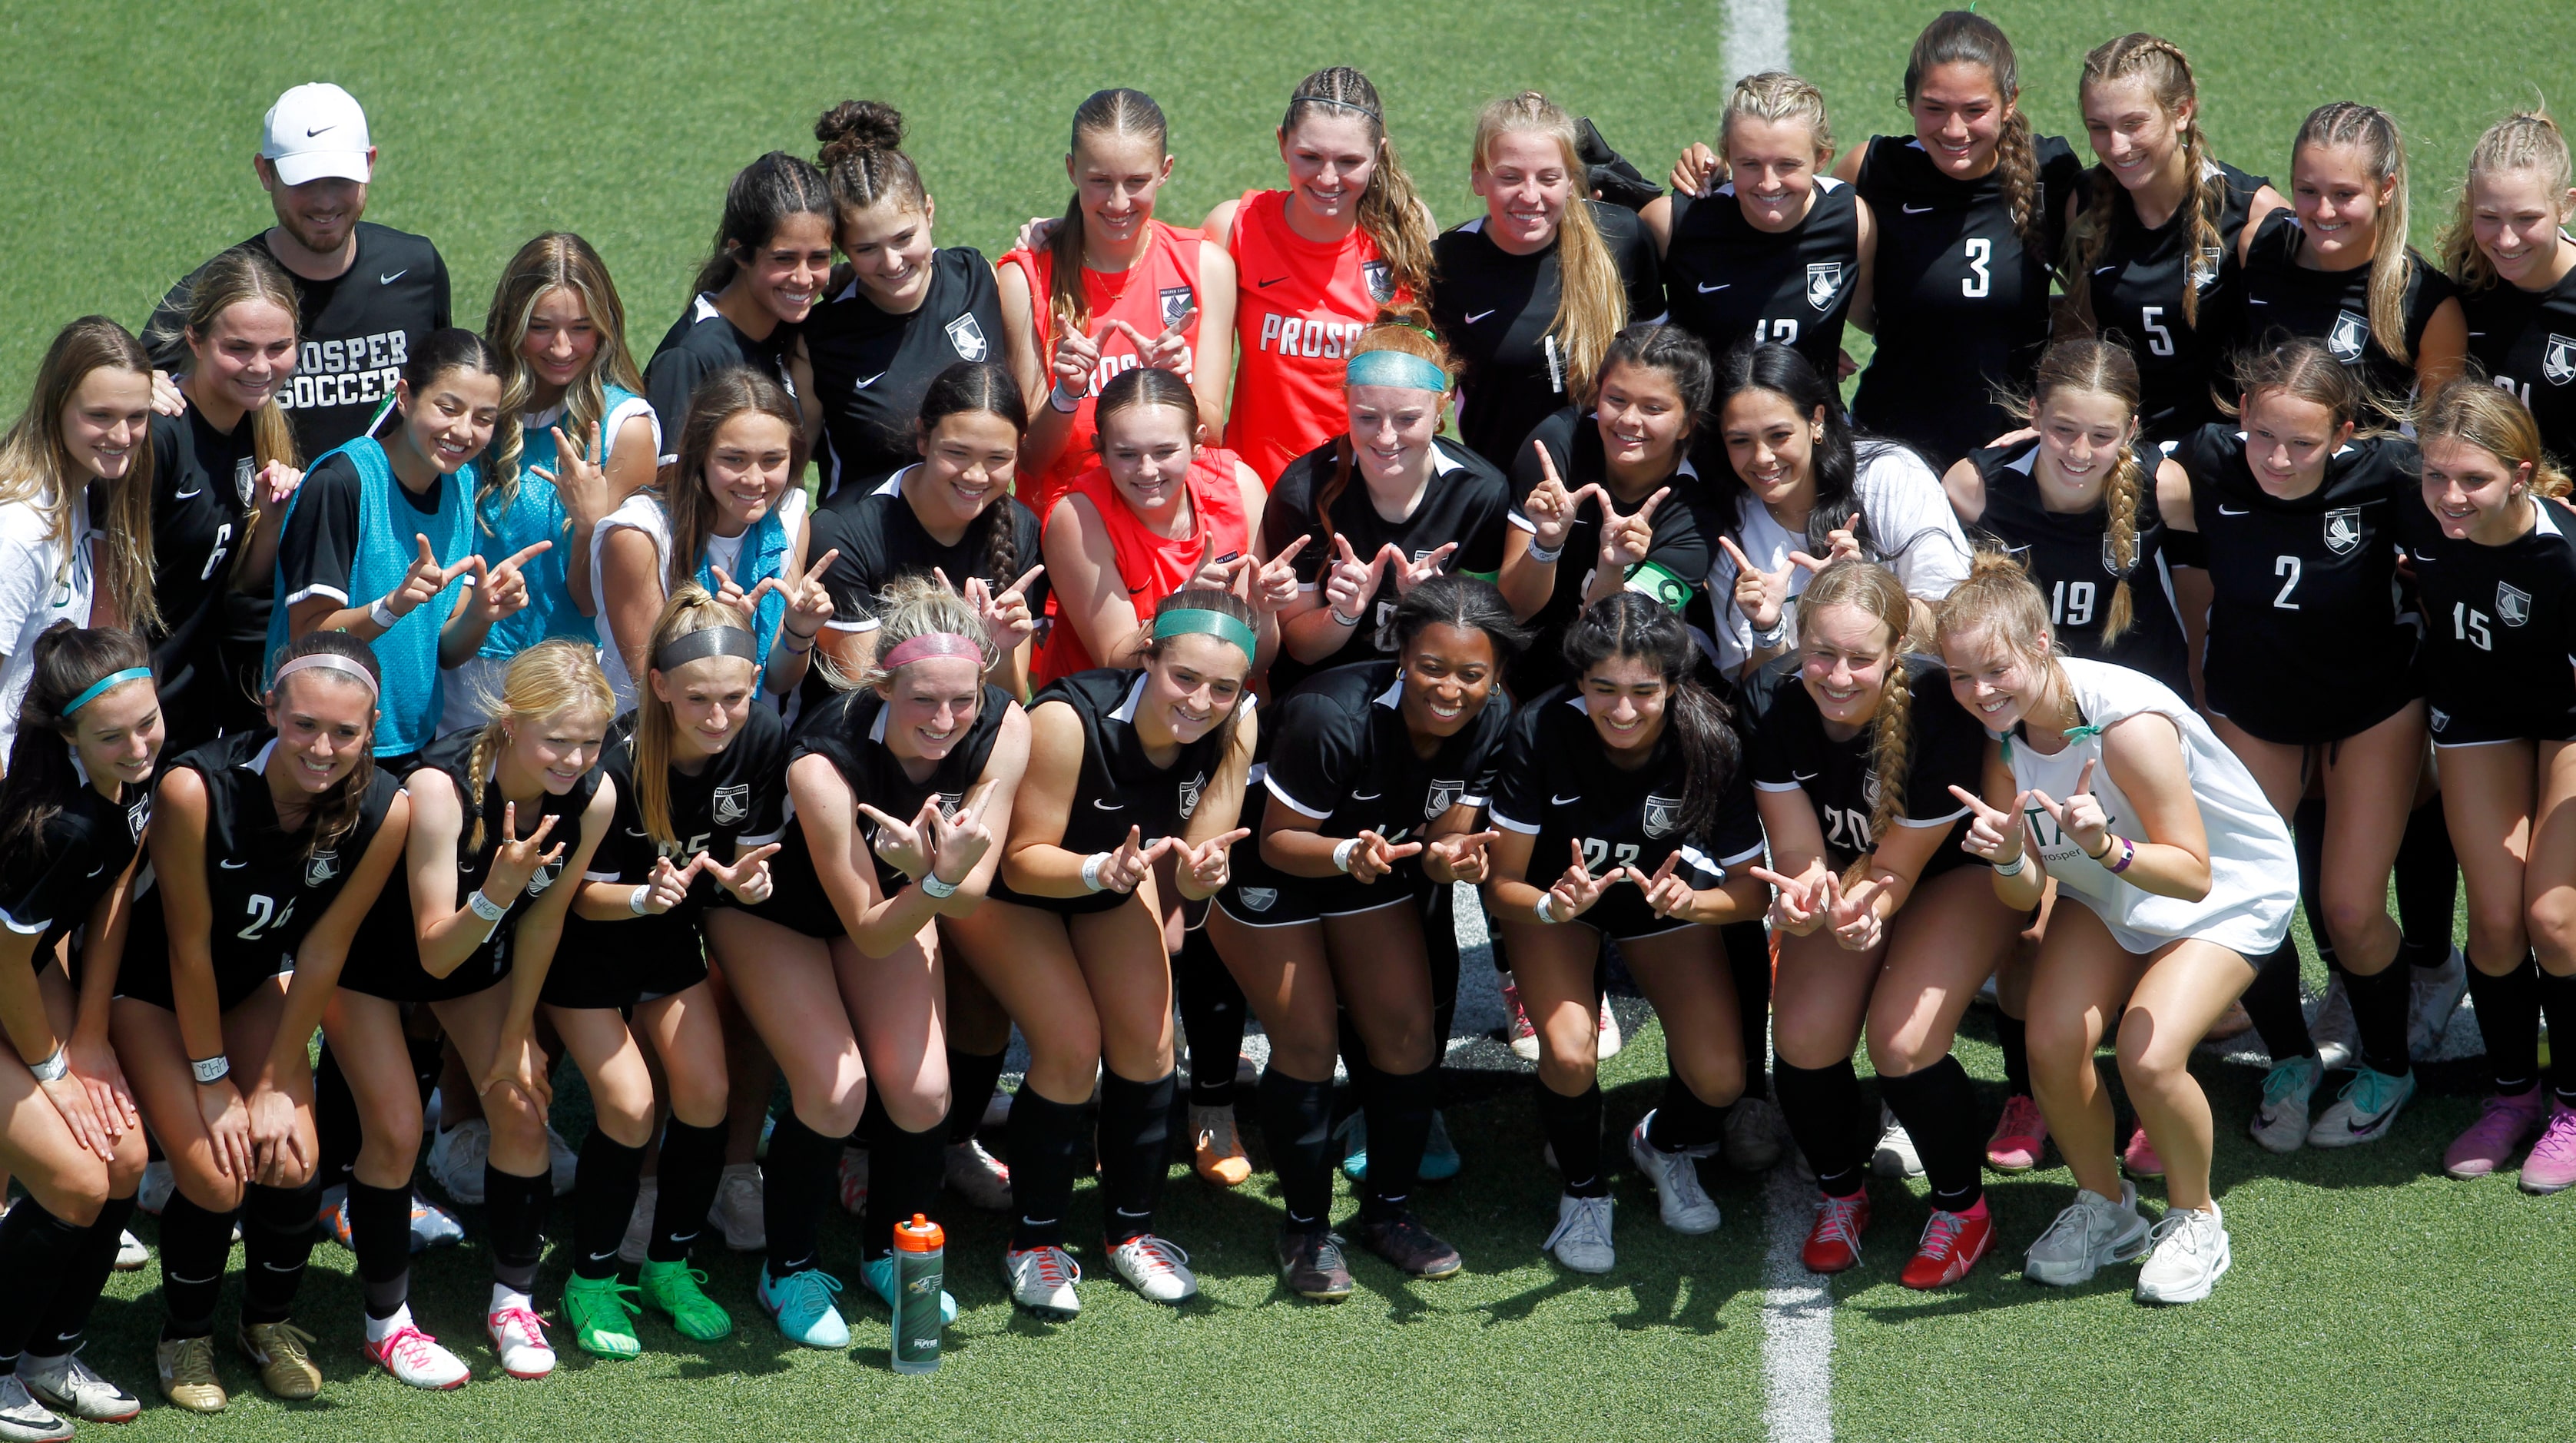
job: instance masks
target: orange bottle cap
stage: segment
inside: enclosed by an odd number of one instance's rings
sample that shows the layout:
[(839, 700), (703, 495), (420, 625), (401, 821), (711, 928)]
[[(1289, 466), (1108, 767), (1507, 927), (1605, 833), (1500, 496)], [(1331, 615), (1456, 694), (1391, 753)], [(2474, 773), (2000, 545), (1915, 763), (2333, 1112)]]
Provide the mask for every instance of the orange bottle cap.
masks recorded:
[(929, 1221), (923, 1214), (915, 1214), (908, 1222), (896, 1224), (892, 1244), (897, 1251), (926, 1252), (944, 1249), (944, 1231), (938, 1224)]

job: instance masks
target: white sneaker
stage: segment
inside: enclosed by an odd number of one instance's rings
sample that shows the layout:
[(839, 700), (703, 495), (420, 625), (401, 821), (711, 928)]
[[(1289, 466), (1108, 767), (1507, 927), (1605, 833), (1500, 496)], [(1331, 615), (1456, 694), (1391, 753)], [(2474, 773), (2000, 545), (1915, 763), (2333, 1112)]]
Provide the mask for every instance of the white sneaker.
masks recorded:
[(1005, 1211), (1013, 1205), (1008, 1167), (991, 1155), (978, 1140), (970, 1138), (963, 1142), (949, 1144), (945, 1150), (945, 1181), (947, 1186), (974, 1207), (990, 1211)]
[(1147, 1233), (1110, 1248), (1110, 1260), (1115, 1272), (1147, 1300), (1175, 1306), (1197, 1296), (1198, 1282), (1187, 1267), (1188, 1253), (1169, 1241)]
[(487, 1315), (487, 1334), (504, 1371), (514, 1378), (529, 1379), (545, 1377), (553, 1371), (557, 1361), (556, 1354), (547, 1340), (541, 1320), (528, 1306), (512, 1304), (495, 1309)]
[(1541, 1043), (1519, 999), (1516, 984), (1507, 977), (1500, 990), (1508, 1012), (1506, 1031), (1508, 1044), (1514, 1055), (1525, 1061), (1537, 1062), (1541, 1051)]
[(486, 1201), (484, 1176), (490, 1148), (490, 1128), (487, 1120), (475, 1117), (437, 1134), (428, 1154), (428, 1171), (450, 1198), (461, 1205), (476, 1206)]
[(2152, 1251), (2142, 1269), (2134, 1294), (2139, 1302), (2161, 1304), (2187, 1304), (2209, 1297), (2216, 1281), (2232, 1264), (2229, 1238), (2215, 1203), (2207, 1210), (2172, 1208), (2151, 1229)]
[(1737, 1171), (1763, 1172), (1779, 1163), (1787, 1126), (1776, 1105), (1769, 1098), (1749, 1093), (1729, 1109), (1723, 1125), (1723, 1156)]
[(1611, 1008), (1609, 998), (1605, 995), (1600, 1000), (1596, 1060), (1605, 1062), (1618, 1054), (1624, 1044), (1621, 1028)]
[(73, 1438), (76, 1430), (73, 1422), (54, 1413), (33, 1397), (20, 1377), (14, 1373), (0, 1376), (0, 1439), (12, 1443), (56, 1443)]
[(149, 1262), (151, 1255), (148, 1248), (129, 1231), (121, 1231), (118, 1251), (113, 1264), (115, 1271), (133, 1271), (141, 1269)]
[(2103, 1265), (2133, 1260), (2148, 1247), (2151, 1225), (2137, 1210), (2135, 1184), (2123, 1180), (2118, 1200), (2079, 1187), (2075, 1202), (2064, 1209), (2032, 1245), (2026, 1256), (2024, 1275), (2031, 1281), (2054, 1286), (2074, 1286), (2090, 1280)]
[(766, 1248), (765, 1218), (763, 1209), (764, 1179), (758, 1164), (726, 1165), (721, 1174), (716, 1197), (707, 1220), (721, 1231), (728, 1249), (738, 1252), (755, 1252)]
[(1662, 1222), (1671, 1230), (1685, 1234), (1704, 1234), (1717, 1230), (1721, 1223), (1721, 1210), (1705, 1192), (1698, 1173), (1698, 1160), (1718, 1152), (1715, 1143), (1668, 1153), (1653, 1145), (1648, 1133), (1655, 1114), (1652, 1110), (1632, 1130), (1628, 1139), (1629, 1156), (1657, 1193)]
[(1560, 1198), (1558, 1223), (1542, 1244), (1543, 1250), (1552, 1252), (1560, 1264), (1574, 1271), (1596, 1274), (1608, 1273), (1615, 1265), (1615, 1251), (1611, 1242), (1613, 1202), (1608, 1196), (1581, 1198), (1563, 1194)]
[(618, 1251), (621, 1261), (631, 1265), (640, 1265), (646, 1258), (658, 1202), (658, 1180), (651, 1178), (640, 1180), (636, 1202)]
[(155, 1159), (148, 1162), (141, 1178), (136, 1200), (138, 1210), (148, 1215), (157, 1217), (162, 1214), (169, 1198), (175, 1189), (175, 1179), (171, 1166), (166, 1160)]
[(553, 1196), (566, 1197), (573, 1189), (577, 1166), (577, 1154), (568, 1143), (549, 1125), (546, 1130)]
[(2434, 969), (2412, 968), (2409, 1046), (2413, 1058), (2430, 1058), (2439, 1051), (2467, 988), (2466, 960), (2460, 950), (2453, 948), (2444, 962)]
[(83, 1421), (121, 1423), (134, 1419), (141, 1410), (139, 1399), (97, 1374), (74, 1353), (55, 1358), (39, 1358), (29, 1353), (20, 1358), (17, 1373), (33, 1398), (61, 1417)]
[(2309, 1028), (2324, 1071), (2333, 1071), (2348, 1067), (2359, 1055), (2358, 1029), (2340, 971), (2329, 969), (2328, 984)]
[(2311, 1124), (2311, 1101), (2324, 1072), (2317, 1058), (2294, 1057), (2276, 1064), (2265, 1076), (2258, 1110), (2249, 1121), (2249, 1135), (2267, 1150), (2280, 1155), (2295, 1152), (2305, 1144)]
[(1893, 1112), (1882, 1106), (1883, 1131), (1872, 1157), (1872, 1171), (1880, 1176), (1894, 1178), (1913, 1178), (1922, 1176), (1924, 1172), (1918, 1149), (1907, 1131), (1894, 1117)]
[(463, 1385), (471, 1375), (463, 1363), (415, 1325), (406, 1306), (382, 1325), (370, 1320), (364, 1345), (366, 1354), (402, 1383), (429, 1390), (449, 1390)]
[(1014, 1304), (1056, 1322), (1070, 1320), (1080, 1312), (1080, 1301), (1075, 1287), (1082, 1275), (1079, 1265), (1061, 1247), (1043, 1246), (1026, 1250), (1005, 1252), (1004, 1270)]

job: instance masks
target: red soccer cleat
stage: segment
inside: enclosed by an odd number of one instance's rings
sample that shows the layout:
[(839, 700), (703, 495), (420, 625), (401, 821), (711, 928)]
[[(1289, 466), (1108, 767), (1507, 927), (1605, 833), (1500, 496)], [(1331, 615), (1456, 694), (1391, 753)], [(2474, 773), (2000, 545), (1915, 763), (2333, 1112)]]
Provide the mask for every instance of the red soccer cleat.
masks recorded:
[(1964, 1278), (1988, 1250), (1994, 1235), (1989, 1209), (1982, 1198), (1965, 1213), (1934, 1209), (1930, 1216), (1916, 1252), (1901, 1274), (1900, 1280), (1906, 1287), (1923, 1290), (1942, 1287)]
[(1842, 1198), (1822, 1196), (1815, 1222), (1802, 1249), (1802, 1263), (1811, 1271), (1822, 1274), (1840, 1273), (1857, 1265), (1860, 1260), (1859, 1236), (1870, 1223), (1870, 1208), (1866, 1191)]

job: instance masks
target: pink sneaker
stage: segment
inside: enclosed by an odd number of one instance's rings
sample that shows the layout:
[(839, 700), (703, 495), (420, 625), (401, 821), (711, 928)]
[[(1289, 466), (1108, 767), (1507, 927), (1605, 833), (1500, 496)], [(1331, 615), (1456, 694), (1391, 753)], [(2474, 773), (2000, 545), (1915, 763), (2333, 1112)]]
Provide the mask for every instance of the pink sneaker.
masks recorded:
[(2488, 1096), (2478, 1119), (2449, 1145), (2442, 1159), (2445, 1172), (2453, 1178), (2472, 1179), (2486, 1176), (2507, 1166), (2514, 1155), (2546, 1122), (2547, 1094), (2539, 1084), (2520, 1094)]
[(2033, 1098), (2017, 1094), (2007, 1098), (2000, 1118), (1990, 1139), (1986, 1153), (1987, 1164), (2000, 1172), (2017, 1173), (2029, 1171), (2039, 1164), (2044, 1155), (2048, 1133), (2045, 1117)]
[(1508, 1042), (1515, 1055), (1527, 1061), (1537, 1061), (1540, 1054), (1540, 1042), (1520, 1001), (1515, 983), (1507, 980), (1501, 988), (1503, 999), (1509, 1011)]
[(2560, 1100), (2554, 1104), (2545, 1129), (2523, 1164), (2519, 1185), (2526, 1192), (2545, 1196), (2576, 1184), (2576, 1111)]
[(2143, 1179), (2161, 1178), (2164, 1174), (2164, 1165), (2143, 1127), (2134, 1131), (2122, 1155), (2122, 1167), (2131, 1177)]

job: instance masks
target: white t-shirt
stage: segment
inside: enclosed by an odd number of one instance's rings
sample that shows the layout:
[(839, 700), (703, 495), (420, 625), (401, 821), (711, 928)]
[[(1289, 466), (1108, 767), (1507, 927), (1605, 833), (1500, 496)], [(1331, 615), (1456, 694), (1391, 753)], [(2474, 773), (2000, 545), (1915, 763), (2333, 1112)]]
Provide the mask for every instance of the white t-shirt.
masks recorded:
[[(1878, 558), (1894, 571), (1910, 596), (1936, 603), (1968, 575), (1972, 552), (1939, 480), (1926, 463), (1908, 447), (1882, 444), (1862, 450), (1853, 494), (1867, 521)], [(1707, 584), (1720, 629), (1715, 639), (1719, 667), (1731, 674), (1741, 669), (1752, 653), (1752, 627), (1732, 604), (1737, 566), (1725, 550), (1712, 544), (1712, 567)], [(1808, 549), (1807, 537), (1787, 532), (1749, 492), (1740, 498), (1733, 539), (1756, 566), (1774, 572), (1788, 564), (1790, 552)], [(1814, 574), (1799, 566), (1790, 572), (1791, 604), (1783, 608), (1791, 643), (1795, 643), (1795, 601)]]
[[(591, 573), (594, 595), (594, 613), (603, 670), (613, 688), (620, 713), (635, 705), (636, 686), (615, 639), (605, 593), (604, 540), (615, 529), (634, 529), (650, 537), (655, 547), (656, 576), (667, 576), (671, 542), (668, 516), (657, 494), (647, 490), (635, 493), (595, 527), (591, 545)], [(800, 536), (807, 518), (808, 500), (801, 486), (789, 489), (778, 510), (781, 521), (791, 539)], [(708, 542), (711, 561), (741, 582), (737, 564), (748, 531), (732, 538), (710, 537)]]
[(48, 506), (27, 502), (0, 503), (0, 647), (5, 647), (6, 663), (0, 670), (0, 760), (14, 742), (19, 714), (31, 680), (33, 643), (54, 622), (65, 619), (84, 627), (89, 624), (94, 588), (89, 541), (92, 535), (85, 490), (75, 501), (70, 531), (76, 542), (67, 549), (52, 538)]

